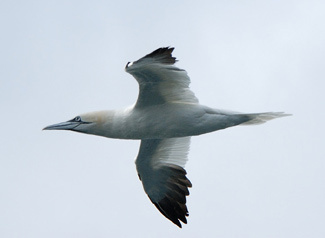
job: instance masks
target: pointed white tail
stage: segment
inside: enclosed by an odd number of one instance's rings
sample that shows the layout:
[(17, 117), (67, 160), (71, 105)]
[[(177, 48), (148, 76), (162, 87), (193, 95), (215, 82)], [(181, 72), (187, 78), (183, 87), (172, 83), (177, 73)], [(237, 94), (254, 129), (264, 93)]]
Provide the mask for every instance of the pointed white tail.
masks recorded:
[(286, 114), (283, 112), (268, 112), (264, 113), (260, 113), (244, 114), (247, 116), (251, 117), (252, 119), (248, 121), (241, 124), (239, 125), (256, 125), (264, 123), (270, 120), (275, 119), (280, 117), (291, 116), (291, 114)]

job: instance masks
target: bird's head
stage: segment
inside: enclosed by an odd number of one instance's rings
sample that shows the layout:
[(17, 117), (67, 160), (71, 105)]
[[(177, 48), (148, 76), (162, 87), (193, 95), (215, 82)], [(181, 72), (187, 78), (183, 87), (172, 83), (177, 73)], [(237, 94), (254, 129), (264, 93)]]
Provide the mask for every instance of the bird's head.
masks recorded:
[(100, 112), (95, 112), (83, 114), (79, 115), (68, 121), (55, 124), (43, 128), (43, 130), (67, 130), (85, 133), (90, 134), (101, 135), (103, 124), (107, 124), (104, 122), (108, 122), (110, 118), (111, 113), (107, 111), (102, 111)]

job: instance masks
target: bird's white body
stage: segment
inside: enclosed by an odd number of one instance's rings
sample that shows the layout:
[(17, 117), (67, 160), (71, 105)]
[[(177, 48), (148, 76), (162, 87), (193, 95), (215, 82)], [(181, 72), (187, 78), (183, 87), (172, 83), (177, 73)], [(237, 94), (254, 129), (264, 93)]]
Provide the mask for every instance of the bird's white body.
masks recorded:
[(43, 128), (48, 130), (58, 129), (69, 130), (111, 138), (126, 139), (137, 139), (142, 141), (136, 161), (137, 170), (145, 191), (158, 210), (175, 224), (181, 227), (180, 221), (187, 223), (186, 217), (188, 213), (186, 205), (186, 197), (189, 193), (188, 188), (192, 186), (186, 175), (184, 168), (189, 150), (191, 136), (199, 135), (238, 125), (247, 125), (260, 124), (275, 118), (286, 116), (286, 114), (274, 112), (260, 113), (241, 113), (215, 109), (201, 105), (195, 95), (189, 88), (190, 80), (185, 70), (180, 69), (173, 65), (177, 60), (171, 55), (173, 48), (161, 48), (134, 62), (127, 64), (126, 71), (134, 76), (139, 84), (139, 95), (136, 103), (132, 106), (122, 110), (93, 112), (83, 114), (67, 122), (57, 124)]
[[(156, 105), (144, 108), (139, 108), (132, 106), (125, 109), (93, 112), (80, 115), (86, 121), (97, 121), (96, 126), (92, 127), (90, 124), (86, 129), (80, 126), (75, 131), (86, 132), (92, 134), (110, 138), (125, 139), (158, 139), (193, 136), (211, 132), (240, 124), (245, 124), (258, 114), (247, 114), (239, 113), (223, 110), (214, 109), (195, 103), (186, 103), (176, 102), (174, 103), (168, 103), (160, 105)], [(269, 119), (282, 115), (278, 113), (259, 113), (260, 119), (254, 124), (262, 123)], [(264, 115), (264, 118), (260, 117)]]
[[(87, 121), (88, 117), (92, 122), (95, 114), (97, 116), (100, 122), (96, 124), (96, 128), (89, 127), (89, 133), (111, 138), (126, 139), (159, 139), (197, 135), (228, 127), (230, 122), (226, 120), (230, 117), (220, 113), (212, 113), (212, 110), (199, 104), (169, 103), (168, 104), (158, 105), (147, 108), (136, 108), (132, 107), (122, 110), (88, 113), (81, 115)], [(79, 129), (84, 130), (81, 126)]]

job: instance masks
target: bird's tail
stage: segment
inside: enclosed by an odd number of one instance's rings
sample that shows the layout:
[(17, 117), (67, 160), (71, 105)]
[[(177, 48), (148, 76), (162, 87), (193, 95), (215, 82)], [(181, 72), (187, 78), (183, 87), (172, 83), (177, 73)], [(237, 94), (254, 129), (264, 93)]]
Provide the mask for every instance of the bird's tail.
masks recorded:
[(291, 114), (286, 114), (283, 112), (267, 112), (263, 113), (257, 113), (243, 114), (251, 119), (239, 125), (256, 125), (264, 123), (270, 120), (275, 119), (280, 117), (291, 116)]

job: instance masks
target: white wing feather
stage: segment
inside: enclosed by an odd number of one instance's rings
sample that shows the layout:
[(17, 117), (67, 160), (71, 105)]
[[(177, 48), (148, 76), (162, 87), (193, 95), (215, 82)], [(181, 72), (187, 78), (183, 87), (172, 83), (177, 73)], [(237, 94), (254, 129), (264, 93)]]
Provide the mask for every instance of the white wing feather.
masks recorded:
[(188, 187), (192, 186), (190, 181), (186, 178), (186, 172), (183, 168), (186, 162), (190, 143), (190, 137), (185, 137), (181, 138), (161, 139), (142, 140), (138, 156), (136, 160), (136, 165), (140, 180), (142, 181), (144, 189), (150, 199), (161, 213), (181, 228), (180, 220), (185, 223), (187, 222), (188, 211), (186, 205), (186, 196), (189, 195)]
[(173, 65), (177, 60), (171, 55), (173, 48), (159, 48), (159, 49), (134, 62), (128, 63), (125, 69), (129, 73), (139, 82), (139, 94), (136, 107), (141, 107), (154, 105), (171, 102), (199, 103), (193, 92), (189, 89), (190, 79), (188, 76), (186, 71), (178, 68)]

